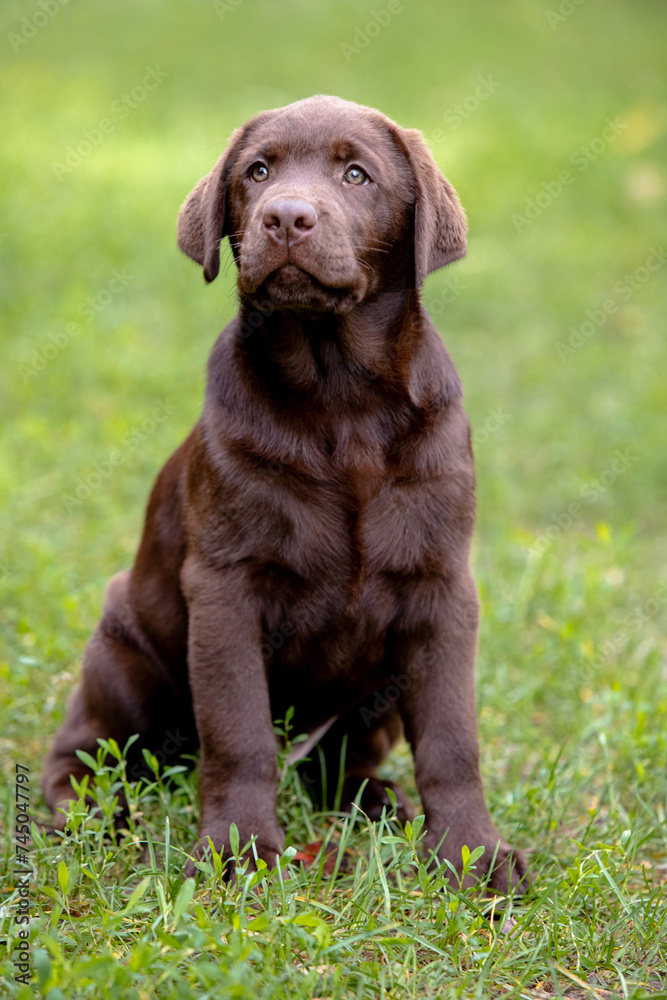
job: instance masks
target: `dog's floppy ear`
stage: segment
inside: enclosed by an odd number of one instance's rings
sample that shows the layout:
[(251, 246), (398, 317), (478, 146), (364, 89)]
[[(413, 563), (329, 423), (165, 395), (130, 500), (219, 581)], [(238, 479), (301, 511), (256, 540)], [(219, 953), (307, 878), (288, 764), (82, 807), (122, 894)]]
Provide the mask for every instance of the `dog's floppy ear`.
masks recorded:
[(181, 250), (203, 267), (205, 280), (210, 283), (219, 273), (219, 244), (224, 235), (225, 209), (227, 184), (225, 178), (225, 170), (227, 157), (225, 153), (219, 160), (213, 170), (200, 181), (188, 196), (179, 214), (177, 234), (178, 245)]
[(205, 281), (212, 282), (218, 274), (220, 265), (219, 246), (227, 232), (225, 225), (227, 190), (232, 169), (250, 133), (264, 116), (260, 115), (233, 133), (228, 147), (209, 174), (202, 178), (187, 198), (179, 214), (177, 234), (178, 245), (181, 250), (203, 267)]
[(421, 133), (416, 130), (400, 129), (400, 134), (412, 168), (416, 187), (414, 244), (415, 248), (415, 286), (419, 289), (428, 274), (449, 263), (465, 256), (467, 247), (466, 235), (467, 227), (466, 218), (456, 193), (450, 183), (441, 173)]

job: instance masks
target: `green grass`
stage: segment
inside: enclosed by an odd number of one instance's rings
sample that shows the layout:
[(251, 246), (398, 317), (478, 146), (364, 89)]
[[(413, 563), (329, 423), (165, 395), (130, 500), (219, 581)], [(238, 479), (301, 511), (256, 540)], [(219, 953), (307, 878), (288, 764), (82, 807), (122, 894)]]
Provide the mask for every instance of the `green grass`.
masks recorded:
[[(530, 856), (534, 886), (526, 899), (494, 910), (472, 893), (447, 893), (442, 872), (427, 872), (413, 831), (318, 813), (307, 806), (292, 771), (285, 772), (279, 805), (290, 848), (330, 838), (341, 860), (336, 878), (285, 860), (282, 872), (240, 875), (235, 889), (221, 884), (214, 866), (194, 889), (179, 873), (196, 828), (196, 775), (175, 774), (170, 790), (158, 782), (133, 790), (128, 834), (112, 836), (108, 817), (123, 766), (100, 777), (101, 819), (76, 812), (70, 837), (45, 842), (37, 832), (29, 850), (33, 987), (20, 987), (5, 945), (0, 945), (3, 996), (61, 998), (304, 997), (526, 997), (667, 995), (667, 826), (666, 543), (665, 539), (665, 268), (643, 272), (666, 229), (664, 10), (659, 1), (584, 3), (552, 25), (556, 2), (444, 5), (436, 0), (406, 0), (386, 27), (348, 60), (343, 51), (382, 3), (245, 0), (218, 13), (211, 2), (69, 3), (23, 44), (10, 41), (41, 8), (32, 1), (0, 12), (0, 42), (5, 46), (0, 93), (9, 118), (0, 152), (0, 229), (2, 334), (0, 472), (4, 530), (0, 546), (0, 745), (5, 836), (0, 941), (17, 941), (13, 787), (16, 763), (30, 767), (32, 819), (47, 819), (38, 789), (39, 769), (79, 670), (83, 645), (97, 619), (105, 580), (133, 559), (150, 482), (199, 415), (206, 352), (235, 309), (233, 268), (210, 288), (175, 246), (175, 221), (182, 199), (220, 154), (232, 129), (261, 109), (325, 91), (378, 107), (405, 126), (421, 128), (469, 213), (468, 259), (428, 279), (424, 294), (463, 379), (476, 443), (479, 514), (473, 561), (484, 609), (477, 673), (486, 796), (496, 824)], [(114, 127), (68, 173), (55, 165), (106, 117)], [(141, 83), (149, 66), (169, 75), (121, 118), (115, 103)], [(79, 506), (62, 500), (115, 452), (121, 457)], [(402, 745), (384, 767), (416, 797), (409, 753)], [(124, 288), (106, 295), (114, 270), (124, 275)], [(622, 125), (608, 142), (602, 140), (609, 119)], [(526, 223), (526, 202), (544, 206)], [(565, 169), (573, 179), (554, 195)], [(493, 83), (476, 99), (481, 77)]]

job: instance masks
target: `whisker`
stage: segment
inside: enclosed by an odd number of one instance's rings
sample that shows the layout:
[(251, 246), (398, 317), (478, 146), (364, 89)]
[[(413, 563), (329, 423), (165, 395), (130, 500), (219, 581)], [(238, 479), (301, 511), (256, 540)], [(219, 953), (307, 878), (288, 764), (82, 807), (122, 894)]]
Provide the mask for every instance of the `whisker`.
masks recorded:
[(368, 246), (358, 245), (352, 244), (353, 249), (358, 249), (364, 251), (369, 252), (390, 253), (391, 251), (372, 246)]
[(371, 265), (357, 257), (355, 254), (355, 259), (359, 265), (363, 266), (364, 267), (370, 271), (373, 271), (374, 269)]

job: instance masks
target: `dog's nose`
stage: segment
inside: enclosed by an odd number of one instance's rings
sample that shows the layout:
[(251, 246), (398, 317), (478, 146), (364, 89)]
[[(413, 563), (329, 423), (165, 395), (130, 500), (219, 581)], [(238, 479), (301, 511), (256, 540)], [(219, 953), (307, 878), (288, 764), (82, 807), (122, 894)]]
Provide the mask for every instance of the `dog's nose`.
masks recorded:
[(272, 201), (266, 208), (263, 217), (263, 225), (269, 237), (278, 242), (286, 242), (293, 243), (308, 235), (313, 230), (317, 223), (318, 217), (316, 210), (311, 204), (304, 200), (292, 198), (283, 198)]

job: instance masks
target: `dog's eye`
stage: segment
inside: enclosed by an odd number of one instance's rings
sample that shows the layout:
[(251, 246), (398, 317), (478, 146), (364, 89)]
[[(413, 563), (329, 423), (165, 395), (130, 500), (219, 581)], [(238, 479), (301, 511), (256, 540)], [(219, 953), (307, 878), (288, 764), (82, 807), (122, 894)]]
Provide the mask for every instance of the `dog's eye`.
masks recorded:
[(345, 180), (349, 183), (357, 186), (369, 183), (369, 177), (359, 166), (352, 166), (347, 170), (343, 176)]
[(267, 180), (269, 176), (269, 172), (268, 167), (259, 161), (250, 168), (249, 175), (253, 180), (259, 183)]

